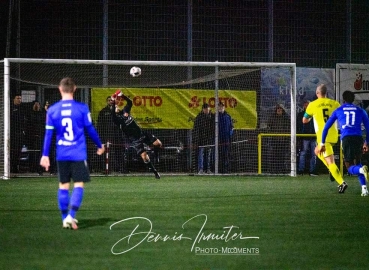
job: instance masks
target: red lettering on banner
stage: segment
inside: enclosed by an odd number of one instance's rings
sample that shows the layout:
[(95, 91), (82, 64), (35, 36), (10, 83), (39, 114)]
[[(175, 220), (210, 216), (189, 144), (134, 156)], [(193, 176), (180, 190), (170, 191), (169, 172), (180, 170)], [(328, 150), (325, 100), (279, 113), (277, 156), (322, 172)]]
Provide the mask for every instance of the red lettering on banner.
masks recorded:
[(160, 107), (162, 104), (162, 98), (160, 96), (156, 96), (154, 99), (154, 104), (156, 107)]
[(191, 97), (189, 104), (189, 108), (194, 107), (192, 108), (197, 108), (199, 105), (199, 101), (197, 96), (192, 96), (194, 97)]
[(141, 103), (141, 98), (139, 96), (135, 96), (133, 99), (133, 104), (136, 106), (141, 106), (142, 102)]
[(161, 97), (159, 96), (136, 96), (133, 98), (133, 102), (134, 106), (142, 106), (147, 107), (147, 106), (151, 107), (156, 106), (154, 107), (159, 107), (161, 106), (163, 102)]
[(208, 101), (209, 107), (214, 108), (215, 106), (215, 99), (213, 96), (211, 99), (210, 97)]
[(225, 103), (224, 104), (225, 108), (231, 107), (229, 108), (235, 108), (237, 105), (237, 100), (235, 98), (231, 97), (232, 98), (224, 97), (219, 97), (219, 102)]
[(237, 106), (237, 100), (234, 98), (230, 98), (228, 101), (229, 107), (234, 108)]
[[(192, 96), (189, 103), (189, 108), (197, 108), (201, 100), (202, 104), (206, 103), (209, 104), (209, 107), (214, 108), (215, 108), (215, 98), (213, 97), (209, 98), (205, 97), (199, 98), (196, 96)], [(238, 102), (236, 98), (230, 97), (232, 98), (224, 97), (220, 97), (218, 98), (219, 102), (223, 102), (225, 106), (225, 108), (229, 108), (227, 107), (233, 108), (237, 107)]]

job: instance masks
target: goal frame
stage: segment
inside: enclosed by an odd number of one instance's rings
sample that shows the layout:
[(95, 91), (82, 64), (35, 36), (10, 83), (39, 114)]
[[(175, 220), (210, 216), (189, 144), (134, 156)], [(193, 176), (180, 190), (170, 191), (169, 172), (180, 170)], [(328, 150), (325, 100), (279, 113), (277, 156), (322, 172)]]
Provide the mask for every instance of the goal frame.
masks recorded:
[[(113, 65), (150, 66), (171, 66), (194, 67), (214, 67), (215, 81), (215, 90), (218, 90), (218, 85), (217, 81), (219, 67), (229, 67), (262, 68), (288, 68), (290, 71), (290, 95), (291, 109), (290, 113), (291, 127), (291, 169), (290, 176), (296, 176), (296, 105), (296, 63), (280, 63), (258, 62), (200, 62), (178, 61), (143, 61), (109, 60), (94, 60), (72, 59), (47, 59), (25, 58), (4, 58), (4, 65), (4, 131), (3, 135), (4, 161), (3, 179), (10, 179), (10, 94), (10, 67), (11, 63), (35, 63), (40, 64), (44, 63), (51, 64), (59, 64), (102, 65), (106, 67)], [(214, 125), (216, 129), (215, 134), (215, 145), (218, 145), (218, 125)], [(215, 159), (215, 174), (218, 174), (218, 159)], [(217, 111), (218, 97), (216, 94), (215, 99), (216, 109)], [(215, 155), (217, 156), (219, 148), (215, 147)]]

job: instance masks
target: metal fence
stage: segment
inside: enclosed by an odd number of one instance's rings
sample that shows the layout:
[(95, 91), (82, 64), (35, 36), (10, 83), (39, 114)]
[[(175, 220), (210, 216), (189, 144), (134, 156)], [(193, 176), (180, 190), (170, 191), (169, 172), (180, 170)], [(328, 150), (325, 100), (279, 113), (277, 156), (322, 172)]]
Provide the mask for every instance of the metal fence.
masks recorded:
[(277, 0), (209, 1), (177, 0), (160, 0), (156, 1), (132, 0), (121, 1), (111, 0), (9, 0), (9, 8), (1, 11), (6, 16), (5, 10), (9, 10), (6, 57), (39, 58), (81, 59), (175, 61), (294, 62), (300, 67), (334, 68), (336, 63), (367, 63), (369, 50), (369, 40), (367, 36), (369, 29), (369, 2), (360, 0)]

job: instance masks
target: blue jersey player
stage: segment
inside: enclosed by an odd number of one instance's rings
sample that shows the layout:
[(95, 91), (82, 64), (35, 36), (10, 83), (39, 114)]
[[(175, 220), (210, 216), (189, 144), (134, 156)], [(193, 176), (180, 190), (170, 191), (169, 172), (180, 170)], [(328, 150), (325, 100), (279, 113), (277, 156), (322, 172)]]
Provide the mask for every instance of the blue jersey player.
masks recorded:
[(343, 152), (345, 165), (351, 175), (358, 175), (359, 181), (362, 187), (362, 196), (368, 196), (368, 192), (366, 182), (368, 179), (368, 169), (366, 165), (362, 166), (360, 163), (363, 151), (368, 152), (368, 142), (369, 138), (367, 135), (365, 141), (363, 139), (361, 126), (363, 123), (367, 133), (369, 130), (369, 119), (367, 113), (361, 108), (353, 104), (355, 97), (354, 93), (350, 91), (345, 91), (342, 96), (345, 103), (334, 111), (326, 123), (322, 135), (321, 146), (320, 153), (324, 153), (325, 149), (324, 145), (328, 130), (334, 123), (337, 120), (341, 134), (341, 144)]
[[(40, 165), (48, 171), (50, 166), (49, 153), (53, 132), (56, 129), (56, 157), (58, 169), (59, 186), (58, 195), (58, 202), (62, 217), (63, 224), (63, 228), (78, 229), (76, 218), (75, 220), (76, 213), (81, 205), (84, 191), (84, 183), (90, 181), (90, 175), (87, 164), (87, 154), (86, 139), (84, 133), (86, 130), (97, 147), (97, 154), (100, 155), (104, 153), (104, 148), (92, 123), (89, 109), (87, 105), (74, 101), (73, 97), (76, 87), (74, 80), (67, 77), (60, 80), (59, 89), (62, 100), (50, 107), (47, 112), (43, 151)], [(72, 193), (69, 199), (69, 191), (71, 179), (73, 179), (74, 184)]]

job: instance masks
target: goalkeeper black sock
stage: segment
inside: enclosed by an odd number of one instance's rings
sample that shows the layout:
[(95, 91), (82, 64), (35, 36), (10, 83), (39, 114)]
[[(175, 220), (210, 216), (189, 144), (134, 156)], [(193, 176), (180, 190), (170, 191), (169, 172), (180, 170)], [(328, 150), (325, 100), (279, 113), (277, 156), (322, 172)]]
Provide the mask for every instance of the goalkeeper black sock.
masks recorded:
[(154, 166), (150, 160), (146, 161), (144, 161), (150, 170), (151, 169), (152, 171), (156, 171), (156, 170)]
[(158, 163), (159, 163), (159, 148), (155, 147), (154, 146), (153, 152), (154, 150), (154, 154), (155, 162)]
[(160, 179), (160, 175), (155, 168), (150, 160), (146, 161), (144, 161), (154, 174), (156, 179)]

